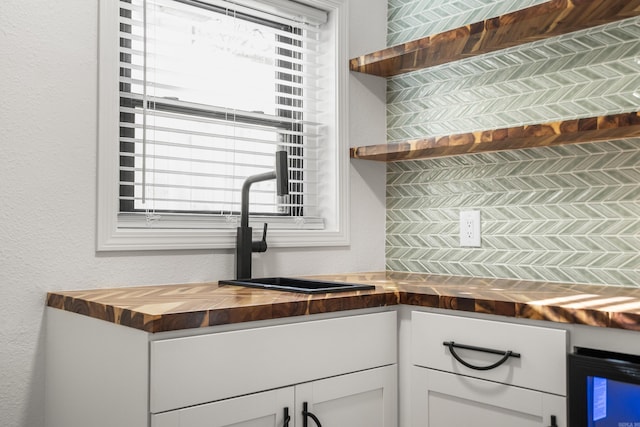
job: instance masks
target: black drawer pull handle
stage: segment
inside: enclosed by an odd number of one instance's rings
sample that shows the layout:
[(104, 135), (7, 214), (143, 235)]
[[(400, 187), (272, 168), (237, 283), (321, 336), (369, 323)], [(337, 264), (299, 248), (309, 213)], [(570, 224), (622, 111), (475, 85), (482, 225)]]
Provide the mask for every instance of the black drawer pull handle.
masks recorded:
[[(507, 361), (510, 357), (521, 358), (521, 354), (510, 351), (503, 351), (480, 347), (472, 346), (461, 344), (457, 344), (453, 341), (449, 342), (445, 341), (443, 345), (448, 347), (453, 357), (459, 362), (470, 369), (479, 370), (490, 370), (498, 367)], [(455, 352), (454, 348), (457, 348), (471, 350), (504, 356), (495, 363), (487, 366), (479, 366), (473, 365), (465, 361)]]
[(290, 408), (286, 407), (284, 409), (284, 416), (283, 427), (289, 427), (289, 423), (291, 419), (290, 415), (289, 414), (289, 409)]

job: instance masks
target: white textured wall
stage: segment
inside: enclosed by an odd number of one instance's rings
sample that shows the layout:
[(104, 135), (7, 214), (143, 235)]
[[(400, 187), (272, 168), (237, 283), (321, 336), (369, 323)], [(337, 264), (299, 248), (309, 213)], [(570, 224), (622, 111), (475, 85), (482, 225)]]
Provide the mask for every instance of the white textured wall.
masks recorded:
[[(139, 252), (95, 254), (97, 83), (97, 0), (65, 0), (58, 2), (39, 0), (1, 0), (0, 5), (0, 375), (0, 425), (4, 427), (38, 427), (44, 425), (44, 342), (43, 315), (46, 291), (55, 290), (209, 281), (233, 275), (233, 258), (230, 251)], [(351, 167), (351, 247), (311, 250), (270, 250), (255, 267), (264, 274), (306, 274), (377, 270), (384, 269), (384, 165), (354, 160)], [(382, 143), (385, 137), (385, 81), (368, 76), (353, 75), (351, 79), (351, 145)], [(384, 47), (386, 34), (386, 0), (350, 0), (351, 57)]]

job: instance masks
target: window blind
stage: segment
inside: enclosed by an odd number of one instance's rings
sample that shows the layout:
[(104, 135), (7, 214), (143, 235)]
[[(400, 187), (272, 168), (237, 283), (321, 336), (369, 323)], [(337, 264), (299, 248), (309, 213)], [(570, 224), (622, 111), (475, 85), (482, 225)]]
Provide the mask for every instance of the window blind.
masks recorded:
[[(120, 215), (141, 215), (158, 220), (183, 215), (202, 215), (233, 216), (239, 213), (241, 185), (246, 177), (271, 170), (274, 165), (274, 154), (279, 148), (289, 151), (290, 196), (277, 197), (273, 182), (258, 183), (252, 187), (250, 213), (279, 217), (319, 219), (319, 154), (323, 147), (321, 113), (316, 106), (323, 96), (320, 34), (318, 27), (323, 21), (323, 12), (289, 1), (270, 0), (265, 3), (243, 0), (240, 4), (223, 1), (165, 0), (120, 0)], [(277, 6), (286, 3), (296, 6), (289, 9)]]

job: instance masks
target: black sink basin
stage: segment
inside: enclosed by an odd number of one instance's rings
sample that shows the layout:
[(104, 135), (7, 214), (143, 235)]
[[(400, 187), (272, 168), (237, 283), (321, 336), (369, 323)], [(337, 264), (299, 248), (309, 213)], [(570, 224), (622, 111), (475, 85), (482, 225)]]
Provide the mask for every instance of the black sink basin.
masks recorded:
[(219, 281), (219, 285), (229, 285), (268, 289), (309, 294), (316, 293), (342, 292), (358, 290), (370, 290), (376, 287), (372, 285), (367, 285), (337, 282), (323, 281), (302, 279), (279, 277), (263, 278), (231, 280), (223, 280)]

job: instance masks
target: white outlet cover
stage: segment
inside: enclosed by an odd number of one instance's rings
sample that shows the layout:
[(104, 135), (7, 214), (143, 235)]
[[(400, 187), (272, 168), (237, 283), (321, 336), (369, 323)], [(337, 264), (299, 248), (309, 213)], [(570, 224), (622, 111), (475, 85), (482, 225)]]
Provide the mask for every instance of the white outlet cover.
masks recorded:
[(481, 223), (480, 210), (469, 210), (465, 211), (460, 211), (460, 247), (481, 247), (481, 229), (480, 225)]

